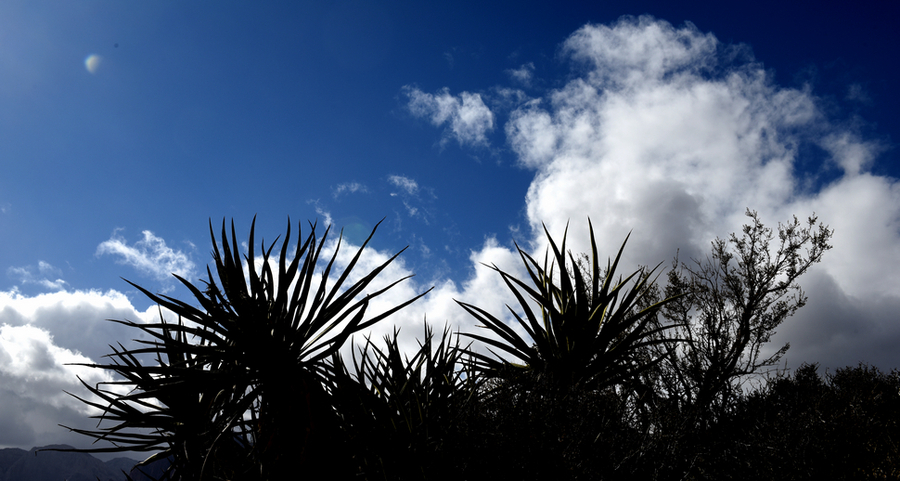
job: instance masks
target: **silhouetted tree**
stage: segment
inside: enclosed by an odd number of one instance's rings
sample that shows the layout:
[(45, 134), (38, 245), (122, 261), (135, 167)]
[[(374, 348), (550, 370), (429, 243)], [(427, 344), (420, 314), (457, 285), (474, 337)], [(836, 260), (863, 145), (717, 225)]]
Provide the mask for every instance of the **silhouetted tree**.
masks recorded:
[(676, 300), (665, 305), (662, 312), (665, 318), (676, 326), (674, 335), (687, 341), (681, 345), (659, 344), (655, 348), (665, 351), (667, 357), (656, 374), (657, 392), (662, 392), (682, 410), (688, 409), (696, 411), (701, 422), (709, 422), (724, 413), (748, 376), (759, 374), (766, 368), (775, 365), (790, 346), (786, 344), (769, 356), (762, 356), (762, 347), (769, 342), (777, 327), (806, 303), (807, 298), (796, 280), (822, 259), (833, 232), (811, 216), (804, 225), (795, 216), (792, 222), (778, 225), (777, 231), (765, 226), (756, 213), (748, 210), (746, 214), (752, 221), (743, 227), (742, 235), (713, 241), (711, 254), (705, 261), (695, 260), (691, 264), (677, 263), (669, 273), (666, 295)]

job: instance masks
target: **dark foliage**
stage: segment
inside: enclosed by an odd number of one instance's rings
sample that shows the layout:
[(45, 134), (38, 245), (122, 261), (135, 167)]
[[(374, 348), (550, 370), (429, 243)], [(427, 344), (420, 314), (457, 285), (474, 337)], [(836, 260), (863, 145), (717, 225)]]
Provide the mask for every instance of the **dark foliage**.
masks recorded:
[[(99, 428), (79, 432), (110, 444), (93, 451), (146, 450), (173, 461), (165, 476), (172, 479), (353, 479), (366, 480), (465, 479), (469, 480), (770, 479), (900, 479), (900, 376), (863, 365), (820, 376), (815, 365), (804, 365), (791, 375), (761, 377), (787, 347), (764, 359), (760, 354), (776, 328), (806, 302), (796, 280), (827, 252), (831, 231), (810, 219), (805, 226), (795, 220), (772, 231), (753, 218), (741, 235), (714, 242), (711, 258), (690, 266), (676, 263), (666, 289), (654, 285), (653, 270), (640, 269), (624, 277), (615, 277), (622, 251), (602, 268), (591, 230), (592, 252), (579, 261), (548, 235), (549, 249), (541, 263), (519, 249), (528, 277), (523, 281), (491, 265), (519, 301), (506, 320), (468, 302), (459, 304), (487, 328), (488, 335), (463, 333), (483, 346), (460, 345), (460, 334), (445, 329), (438, 338), (427, 326), (417, 351), (403, 352), (397, 330), (380, 343), (367, 339), (347, 360), (339, 351), (353, 334), (383, 320), (423, 295), (374, 316), (367, 311), (369, 301), (397, 283), (373, 291), (369, 285), (393, 258), (346, 286), (368, 239), (342, 272), (333, 272), (338, 253), (314, 276), (325, 241), (312, 233), (289, 252), (290, 227), (277, 258), (271, 257), (274, 242), (256, 260), (252, 227), (248, 254), (241, 258), (233, 226), (229, 243), (223, 224), (221, 249), (213, 234), (214, 266), (202, 290), (183, 280), (200, 307), (140, 289), (179, 319), (150, 325), (118, 320), (151, 337), (134, 348), (114, 347), (110, 363), (93, 365), (119, 375), (115, 386), (87, 386), (101, 401), (84, 401), (104, 410)], [(754, 375), (762, 384), (747, 392), (744, 382)], [(503, 356), (484, 354), (484, 346)]]
[(255, 254), (254, 229), (251, 225), (247, 256), (242, 258), (232, 224), (230, 242), (223, 222), (220, 247), (210, 223), (215, 274), (209, 270), (204, 290), (178, 278), (192, 292), (200, 308), (170, 297), (156, 295), (137, 286), (145, 295), (178, 316), (178, 321), (147, 324), (118, 320), (150, 337), (151, 341), (137, 341), (137, 348), (114, 347), (110, 363), (90, 366), (112, 371), (124, 380), (87, 388), (106, 403), (83, 401), (104, 411), (99, 420), (108, 425), (78, 432), (113, 445), (87, 451), (156, 451), (148, 461), (172, 456), (170, 476), (179, 479), (278, 479), (301, 470), (314, 477), (354, 474), (339, 429), (339, 418), (323, 385), (328, 362), (352, 334), (370, 326), (418, 299), (421, 295), (373, 316), (368, 311), (369, 300), (385, 292), (402, 279), (378, 290), (366, 289), (399, 253), (348, 286), (348, 279), (371, 235), (333, 282), (330, 277), (340, 249), (340, 238), (328, 263), (323, 267), (318, 263), (329, 230), (317, 241), (315, 224), (307, 237), (290, 252), (290, 222), (277, 259), (270, 257), (276, 244), (263, 245), (259, 268)]
[(512, 316), (528, 337), (522, 337), (503, 320), (472, 304), (458, 303), (496, 337), (464, 334), (485, 344), (495, 353), (514, 356), (519, 362), (496, 356), (474, 353), (480, 371), (491, 378), (531, 378), (563, 392), (574, 389), (594, 391), (614, 386), (651, 368), (664, 358), (665, 354), (647, 360), (648, 347), (674, 344), (676, 340), (661, 335), (675, 325), (658, 326), (653, 323), (657, 312), (669, 299), (648, 305), (645, 301), (651, 291), (653, 271), (638, 270), (623, 278), (616, 273), (625, 243), (620, 249), (615, 259), (603, 269), (590, 222), (591, 264), (588, 274), (566, 268), (568, 260), (574, 265), (578, 262), (566, 249), (566, 235), (559, 247), (546, 230), (549, 247), (541, 264), (517, 246), (518, 251), (529, 275), (528, 280), (520, 280), (492, 265), (519, 302), (517, 308), (507, 306)]
[(713, 479), (900, 479), (900, 373), (893, 371), (888, 374), (870, 366), (845, 367), (823, 377), (818, 374), (816, 365), (802, 365), (792, 376), (784, 376), (771, 380), (764, 387), (740, 400), (729, 417), (711, 430), (708, 442), (717, 444), (719, 448), (715, 456), (707, 460), (704, 472)]
[(455, 478), (465, 472), (470, 449), (464, 435), (467, 416), (477, 406), (479, 382), (470, 370), (465, 369), (467, 352), (451, 339), (452, 333), (446, 327), (437, 343), (430, 328), (426, 324), (424, 340), (412, 357), (405, 356), (398, 344), (398, 331), (385, 339), (383, 349), (368, 339), (349, 367), (339, 355), (334, 356), (327, 382), (333, 406), (340, 419), (340, 426), (360, 475), (368, 479), (428, 479)]

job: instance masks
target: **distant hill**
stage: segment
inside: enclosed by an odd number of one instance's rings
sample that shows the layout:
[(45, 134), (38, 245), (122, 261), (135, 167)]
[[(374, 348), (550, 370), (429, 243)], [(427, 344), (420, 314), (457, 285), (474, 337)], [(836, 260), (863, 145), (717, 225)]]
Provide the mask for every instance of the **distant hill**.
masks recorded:
[(77, 481), (125, 481), (126, 477), (123, 471), (129, 472), (138, 461), (126, 458), (118, 458), (104, 462), (87, 453), (82, 453), (59, 451), (49, 451), (45, 449), (73, 449), (69, 445), (51, 445), (42, 447), (35, 447), (28, 451), (14, 448), (0, 449), (0, 481), (58, 481), (62, 480)]
[(28, 453), (29, 452), (22, 449), (12, 448), (0, 449), (0, 481), (6, 481), (6, 472), (10, 466), (12, 466), (14, 462)]

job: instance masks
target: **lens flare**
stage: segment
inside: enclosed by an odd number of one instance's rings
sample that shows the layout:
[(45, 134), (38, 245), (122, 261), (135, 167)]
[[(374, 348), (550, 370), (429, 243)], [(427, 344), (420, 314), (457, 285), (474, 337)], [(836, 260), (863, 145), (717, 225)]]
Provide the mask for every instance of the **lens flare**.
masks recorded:
[(89, 73), (94, 74), (96, 73), (102, 61), (101, 57), (95, 54), (91, 54), (86, 57), (84, 61), (85, 67)]

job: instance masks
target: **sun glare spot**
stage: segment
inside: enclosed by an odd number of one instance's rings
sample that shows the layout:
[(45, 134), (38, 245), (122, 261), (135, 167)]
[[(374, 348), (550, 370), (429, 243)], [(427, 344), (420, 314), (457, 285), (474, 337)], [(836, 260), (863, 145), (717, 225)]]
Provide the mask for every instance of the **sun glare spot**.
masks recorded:
[(84, 61), (85, 67), (89, 73), (94, 74), (96, 73), (101, 63), (102, 59), (101, 57), (95, 54), (91, 54), (86, 57)]

